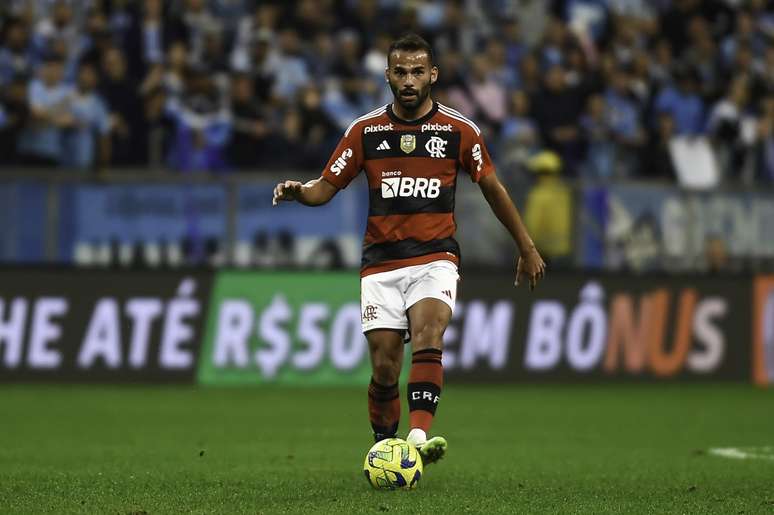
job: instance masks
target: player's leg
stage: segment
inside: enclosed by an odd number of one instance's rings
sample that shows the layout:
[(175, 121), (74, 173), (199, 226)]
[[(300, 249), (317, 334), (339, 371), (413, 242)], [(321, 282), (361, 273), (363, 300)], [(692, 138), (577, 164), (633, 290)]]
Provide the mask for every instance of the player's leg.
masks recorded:
[(372, 368), (372, 375), (368, 390), (368, 404), (369, 416), (374, 435), (374, 441), (379, 441), (386, 438), (392, 438), (396, 436), (400, 415), (400, 400), (398, 383), (403, 359), (403, 331), (390, 329), (376, 329), (366, 333)]
[(426, 434), (429, 432), (438, 403), (443, 385), (442, 348), (443, 334), (451, 318), (452, 310), (445, 302), (434, 298), (424, 298), (411, 306), (408, 311), (412, 350), (412, 359), (407, 390), (410, 415), (410, 427), (422, 429)]
[(403, 336), (408, 326), (403, 298), (401, 281), (404, 275), (397, 271), (391, 271), (364, 276), (361, 280), (361, 302), (363, 331), (367, 338), (372, 367), (372, 376), (368, 390), (368, 404), (369, 416), (376, 441), (396, 435), (400, 414), (400, 401), (398, 383), (403, 357)]
[(414, 281), (407, 300), (412, 348), (412, 361), (407, 389), (410, 415), (410, 431), (407, 439), (419, 448), (425, 463), (431, 463), (441, 458), (446, 450), (446, 441), (441, 436), (427, 439), (437, 408), (443, 386), (443, 374), (442, 357), (443, 335), (450, 321), (454, 306), (458, 276), (456, 268), (452, 263), (444, 261), (429, 264)]

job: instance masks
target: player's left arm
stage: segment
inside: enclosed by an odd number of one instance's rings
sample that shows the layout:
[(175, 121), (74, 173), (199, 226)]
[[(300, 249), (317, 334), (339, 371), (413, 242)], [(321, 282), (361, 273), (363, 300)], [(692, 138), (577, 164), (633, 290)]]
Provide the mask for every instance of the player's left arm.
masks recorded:
[(545, 264), (529, 235), (518, 211), (506, 189), (495, 174), (491, 173), (479, 179), (478, 184), (485, 198), (496, 216), (512, 236), (519, 250), (520, 255), (517, 262), (516, 283), (517, 287), (523, 279), (529, 279), (530, 289), (534, 289), (538, 281), (545, 276)]
[(473, 125), (462, 126), (460, 162), (461, 167), (468, 173), (472, 181), (478, 184), (483, 194), (495, 215), (510, 233), (518, 248), (519, 252), (516, 269), (516, 287), (525, 279), (529, 280), (530, 288), (534, 289), (537, 283), (545, 275), (545, 264), (528, 233), (519, 213), (506, 189), (496, 176), (494, 165), (479, 130)]

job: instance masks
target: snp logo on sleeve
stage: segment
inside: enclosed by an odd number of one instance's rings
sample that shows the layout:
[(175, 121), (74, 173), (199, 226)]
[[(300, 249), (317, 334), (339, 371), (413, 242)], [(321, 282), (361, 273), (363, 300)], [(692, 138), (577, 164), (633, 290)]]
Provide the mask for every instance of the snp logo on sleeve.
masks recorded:
[(439, 197), (441, 180), (437, 178), (426, 179), (428, 178), (394, 177), (389, 178), (382, 178), (381, 188), (382, 198), (410, 197), (435, 198)]

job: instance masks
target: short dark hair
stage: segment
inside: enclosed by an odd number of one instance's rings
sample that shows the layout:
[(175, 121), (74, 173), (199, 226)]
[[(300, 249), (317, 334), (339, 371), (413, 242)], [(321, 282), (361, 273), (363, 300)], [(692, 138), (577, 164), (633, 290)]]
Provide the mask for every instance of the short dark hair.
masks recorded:
[(417, 34), (413, 33), (409, 33), (403, 35), (391, 43), (388, 52), (388, 63), (389, 61), (389, 56), (394, 52), (399, 50), (411, 52), (422, 51), (426, 52), (431, 66), (433, 66), (434, 60), (434, 54), (431, 45), (423, 38)]

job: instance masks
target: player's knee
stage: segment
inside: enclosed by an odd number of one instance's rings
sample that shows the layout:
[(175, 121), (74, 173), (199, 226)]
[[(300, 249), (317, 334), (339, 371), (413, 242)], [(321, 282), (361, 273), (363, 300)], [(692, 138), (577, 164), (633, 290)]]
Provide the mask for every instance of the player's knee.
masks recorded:
[(399, 377), (401, 367), (401, 363), (397, 361), (390, 356), (386, 355), (376, 357), (375, 355), (373, 362), (373, 379), (378, 383), (384, 385), (391, 385), (397, 382)]
[(437, 322), (429, 322), (421, 325), (411, 332), (411, 337), (412, 349), (414, 352), (427, 348), (431, 348), (442, 349), (442, 339), (445, 328), (444, 324)]

